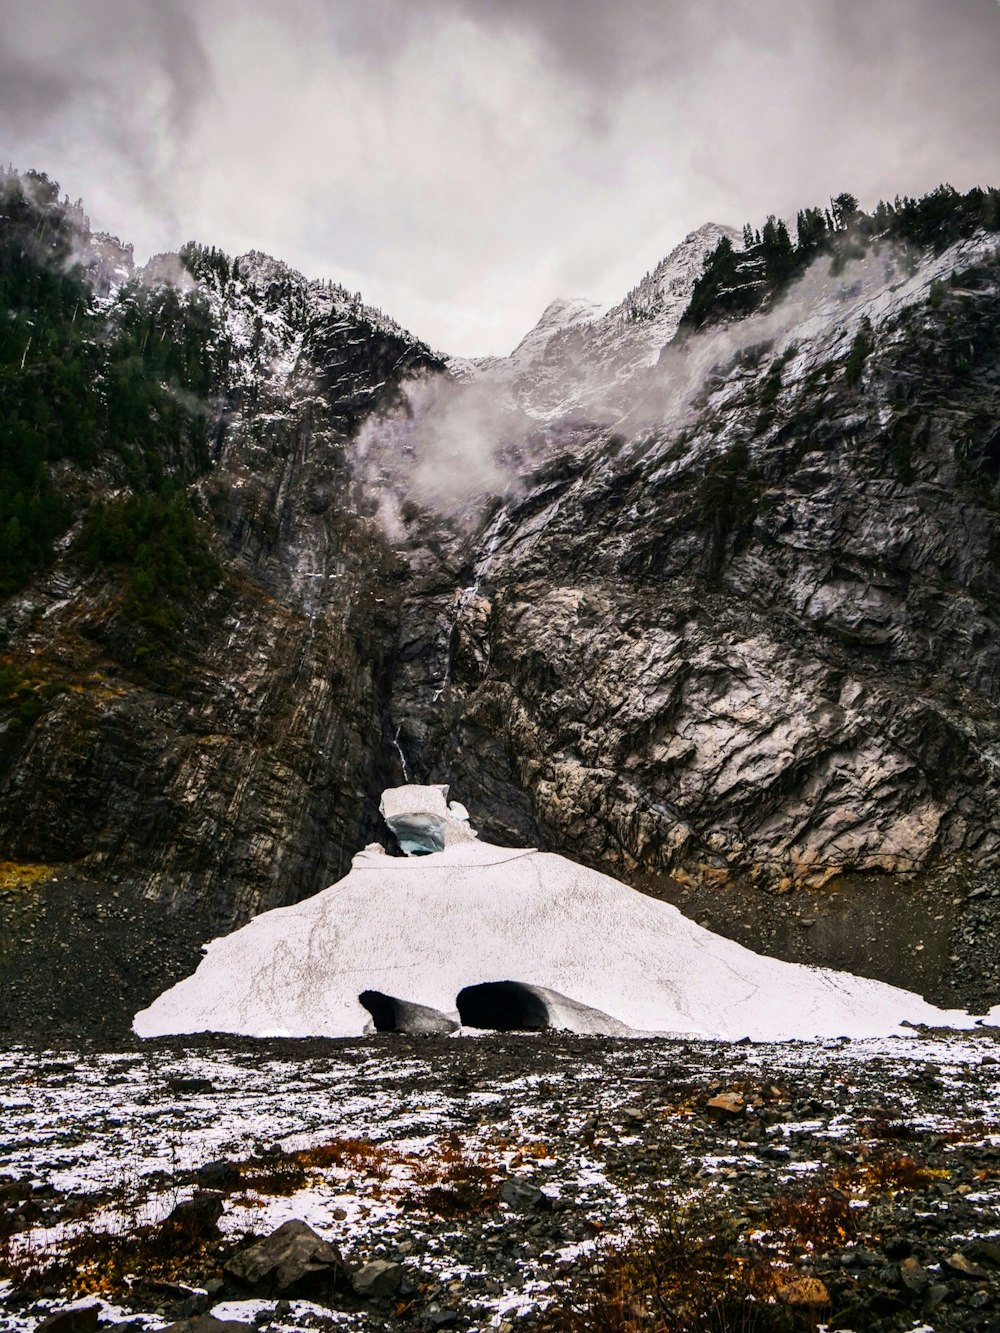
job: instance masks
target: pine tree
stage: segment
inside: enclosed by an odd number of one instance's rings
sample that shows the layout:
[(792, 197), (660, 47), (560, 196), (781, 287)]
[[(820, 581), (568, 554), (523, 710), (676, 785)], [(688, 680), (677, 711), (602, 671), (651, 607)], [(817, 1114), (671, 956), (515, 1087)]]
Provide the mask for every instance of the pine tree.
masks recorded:
[(770, 214), (762, 231), (762, 248), (765, 265), (765, 273), (771, 282), (781, 282), (792, 273), (794, 266), (794, 252), (788, 231), (784, 222)]
[(806, 254), (812, 252), (825, 240), (827, 233), (826, 219), (821, 208), (806, 208), (797, 214), (797, 241), (796, 248), (799, 253)]
[(843, 192), (831, 200), (831, 210), (836, 230), (847, 230), (857, 217), (859, 212), (859, 204), (857, 198), (849, 193)]

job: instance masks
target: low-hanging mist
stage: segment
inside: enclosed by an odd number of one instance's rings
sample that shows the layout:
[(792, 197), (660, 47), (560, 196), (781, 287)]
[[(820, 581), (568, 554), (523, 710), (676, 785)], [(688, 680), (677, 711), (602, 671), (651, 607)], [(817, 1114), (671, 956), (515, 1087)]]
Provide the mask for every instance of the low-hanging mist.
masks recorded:
[[(616, 453), (625, 461), (656, 439), (681, 431), (699, 415), (708, 385), (717, 386), (747, 354), (758, 360), (771, 356), (793, 361), (799, 344), (818, 339), (853, 339), (865, 318), (877, 324), (929, 282), (917, 269), (917, 252), (902, 244), (882, 240), (844, 260), (822, 252), (768, 308), (747, 317), (691, 332), (676, 320), (669, 340), (658, 348), (641, 320), (603, 316), (548, 330), (546, 337), (532, 339), (528, 357), (518, 349), (509, 358), (453, 362), (445, 373), (423, 372), (401, 385), (401, 401), (386, 413), (369, 417), (360, 428), (352, 450), (355, 468), (378, 499), (378, 515), (391, 542), (403, 539), (406, 529), (403, 515), (407, 502), (461, 523), (479, 524), (488, 497), (517, 498), (529, 472), (554, 454), (614, 436)], [(625, 361), (630, 374), (616, 378), (619, 363)], [(648, 364), (635, 366), (636, 345)]]

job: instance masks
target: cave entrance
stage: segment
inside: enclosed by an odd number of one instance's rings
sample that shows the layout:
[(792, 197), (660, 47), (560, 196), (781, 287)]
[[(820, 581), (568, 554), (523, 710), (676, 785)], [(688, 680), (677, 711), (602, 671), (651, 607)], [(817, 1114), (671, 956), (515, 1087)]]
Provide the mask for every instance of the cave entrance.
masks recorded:
[(419, 856), (432, 854), (445, 849), (444, 819), (432, 814), (417, 813), (410, 815), (401, 815), (393, 818), (391, 828), (402, 851), (408, 856)]
[(388, 1032), (418, 1035), (445, 1034), (456, 1030), (458, 1025), (453, 1019), (436, 1009), (404, 1000), (373, 990), (365, 990), (358, 997), (359, 1001), (371, 1016), (377, 1032)]
[(469, 986), (459, 992), (456, 1003), (463, 1026), (499, 1031), (543, 1030), (550, 1026), (548, 1009), (542, 997), (530, 987), (510, 980)]
[(377, 1032), (396, 1032), (401, 1030), (399, 1026), (400, 1010), (399, 1001), (392, 997), (376, 991), (366, 990), (359, 995), (359, 1001), (371, 1015)]

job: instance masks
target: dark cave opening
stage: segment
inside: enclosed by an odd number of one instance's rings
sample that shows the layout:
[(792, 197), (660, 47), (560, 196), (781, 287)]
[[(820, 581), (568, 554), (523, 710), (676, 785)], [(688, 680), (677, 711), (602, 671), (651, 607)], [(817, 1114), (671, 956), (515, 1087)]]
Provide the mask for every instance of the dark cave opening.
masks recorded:
[(402, 1018), (401, 1005), (395, 998), (374, 990), (365, 990), (359, 996), (359, 1001), (371, 1015), (377, 1032), (396, 1032), (402, 1030), (399, 1025)]
[(542, 1030), (549, 1027), (549, 1013), (544, 1001), (534, 990), (520, 983), (504, 981), (470, 986), (459, 992), (456, 1003), (463, 1026), (499, 1031)]
[(357, 997), (372, 1018), (377, 1033), (402, 1033), (412, 1035), (446, 1034), (455, 1030), (458, 1025), (453, 1019), (433, 1008), (397, 998), (374, 990), (365, 990)]

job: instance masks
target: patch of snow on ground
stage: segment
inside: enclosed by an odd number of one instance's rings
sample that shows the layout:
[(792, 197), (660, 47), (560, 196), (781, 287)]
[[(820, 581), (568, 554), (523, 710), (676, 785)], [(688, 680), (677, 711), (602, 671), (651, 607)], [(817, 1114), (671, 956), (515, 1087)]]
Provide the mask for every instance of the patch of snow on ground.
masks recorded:
[[(699, 1041), (632, 1041), (546, 1036), (461, 1043), (388, 1037), (353, 1043), (207, 1043), (106, 1054), (0, 1051), (0, 1101), (5, 1131), (0, 1151), (0, 1175), (41, 1186), (40, 1199), (101, 1193), (106, 1197), (93, 1219), (37, 1222), (23, 1236), (38, 1251), (83, 1226), (117, 1228), (162, 1217), (193, 1189), (193, 1170), (211, 1160), (256, 1161), (277, 1143), (288, 1150), (357, 1138), (385, 1149), (384, 1167), (374, 1173), (356, 1166), (326, 1169), (294, 1194), (273, 1196), (248, 1188), (226, 1199), (224, 1234), (267, 1233), (290, 1218), (301, 1218), (339, 1245), (352, 1265), (383, 1257), (400, 1261), (433, 1302), (460, 1306), (473, 1329), (495, 1328), (547, 1300), (565, 1266), (595, 1250), (596, 1235), (626, 1237), (644, 1200), (666, 1190), (685, 1198), (709, 1188), (714, 1199), (808, 1180), (828, 1161), (862, 1161), (881, 1118), (905, 1131), (905, 1152), (919, 1156), (930, 1142), (949, 1164), (949, 1191), (937, 1203), (952, 1210), (943, 1244), (955, 1249), (954, 1235), (995, 1234), (1000, 1182), (961, 1154), (995, 1152), (1000, 1104), (996, 1034), (984, 1032), (857, 1042), (764, 1044), (743, 1047)], [(463, 1222), (437, 1218), (414, 1205), (421, 1186), (417, 1167), (433, 1163), (443, 1143), (458, 1144), (464, 1158), (490, 1162), (498, 1182), (512, 1177), (538, 1185), (553, 1202), (552, 1211), (523, 1214), (497, 1202)], [(698, 1108), (714, 1086), (772, 1086), (774, 1101), (734, 1123), (715, 1124)], [(52, 1301), (22, 1308), (9, 1287), (0, 1289), (0, 1328), (29, 1333)], [(274, 1311), (274, 1303), (226, 1300), (213, 1308), (216, 1317), (246, 1318)], [(320, 1308), (297, 1302), (275, 1327), (301, 1328)], [(374, 1328), (367, 1315), (323, 1312), (348, 1327)], [(967, 1176), (977, 1183), (963, 1197), (950, 1191)], [(102, 1318), (121, 1321), (128, 1313), (106, 1306)], [(176, 1091), (192, 1078), (203, 1081), (203, 1091)]]

